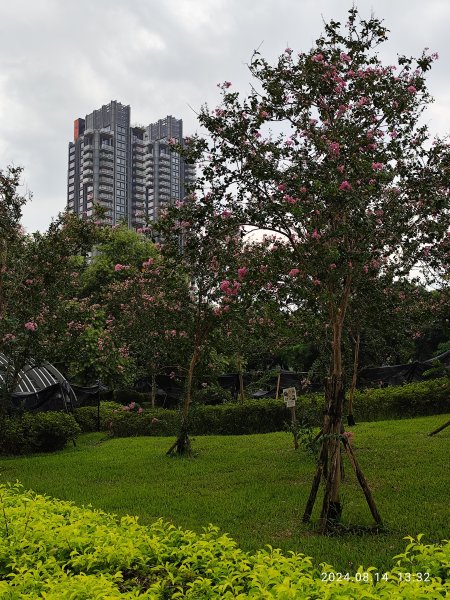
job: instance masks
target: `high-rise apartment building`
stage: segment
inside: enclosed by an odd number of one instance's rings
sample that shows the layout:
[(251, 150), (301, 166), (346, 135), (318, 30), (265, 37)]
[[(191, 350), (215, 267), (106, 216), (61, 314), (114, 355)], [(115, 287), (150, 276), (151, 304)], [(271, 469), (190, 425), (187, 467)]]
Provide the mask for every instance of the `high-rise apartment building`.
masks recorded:
[(186, 163), (182, 157), (170, 150), (169, 142), (171, 138), (183, 143), (182, 121), (169, 116), (148, 126), (130, 126), (130, 107), (112, 100), (109, 104), (74, 122), (74, 141), (69, 143), (68, 192), (67, 205), (69, 212), (91, 216), (94, 204), (98, 204), (106, 209), (105, 221), (112, 225), (125, 220), (130, 228), (139, 228), (145, 226), (146, 218), (156, 221), (162, 208), (186, 195), (186, 189), (195, 176), (195, 167)]

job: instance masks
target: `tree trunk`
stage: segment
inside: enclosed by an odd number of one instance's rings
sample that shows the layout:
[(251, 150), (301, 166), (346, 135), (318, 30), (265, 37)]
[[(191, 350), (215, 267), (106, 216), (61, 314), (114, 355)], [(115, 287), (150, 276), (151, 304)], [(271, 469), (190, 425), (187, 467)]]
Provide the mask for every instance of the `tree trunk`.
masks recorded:
[(342, 510), (340, 500), (340, 489), (342, 468), (341, 439), (343, 431), (342, 418), (344, 399), (344, 391), (342, 377), (342, 338), (343, 324), (350, 295), (350, 278), (346, 278), (343, 293), (339, 307), (333, 310), (332, 331), (333, 335), (332, 344), (332, 353), (330, 365), (330, 375), (325, 382), (325, 394), (326, 408), (324, 418), (322, 447), (319, 467), (313, 482), (313, 486), (303, 519), (307, 521), (312, 511), (315, 496), (317, 492), (317, 478), (320, 471), (326, 479), (325, 491), (321, 514), (321, 528), (324, 533), (339, 521)]
[(181, 456), (191, 456), (192, 452), (190, 439), (189, 436), (189, 423), (188, 419), (190, 406), (192, 402), (192, 383), (194, 370), (200, 355), (200, 347), (196, 345), (192, 354), (187, 375), (185, 391), (185, 395), (182, 407), (182, 414), (180, 432), (176, 441), (167, 452), (167, 455), (177, 454)]
[(342, 334), (344, 317), (350, 294), (350, 282), (347, 280), (340, 306), (335, 315), (333, 326), (333, 338), (330, 377), (325, 381), (325, 390), (326, 408), (322, 430), (322, 446), (318, 465), (303, 518), (304, 523), (310, 520), (322, 474), (326, 481), (321, 516), (321, 527), (323, 534), (339, 522), (342, 511), (339, 494), (343, 471), (341, 444), (343, 442), (344, 447), (366, 497), (367, 503), (378, 526), (382, 524), (381, 518), (378, 512), (367, 483), (350, 446), (344, 435), (344, 428), (342, 422), (342, 417), (344, 401), (344, 390), (342, 378)]
[(354, 354), (353, 371), (351, 384), (349, 392), (348, 412), (347, 421), (349, 426), (353, 426), (356, 424), (353, 415), (353, 403), (354, 393), (356, 388), (357, 378), (357, 372), (359, 361), (360, 339), (360, 332), (358, 332), (356, 339), (354, 339), (355, 346), (354, 349)]
[(325, 416), (324, 430), (328, 431), (328, 436), (323, 442), (326, 446), (326, 466), (325, 470), (326, 482), (326, 486), (321, 515), (321, 525), (323, 532), (340, 520), (341, 512), (340, 494), (341, 474), (342, 467), (341, 444), (342, 417), (344, 400), (344, 392), (343, 388), (342, 377), (334, 374), (326, 380), (325, 394), (327, 405), (327, 413)]
[(154, 373), (152, 373), (151, 378), (151, 404), (152, 408), (155, 408), (156, 402), (156, 377)]
[(4, 274), (4, 270), (6, 267), (7, 251), (7, 247), (6, 240), (0, 240), (0, 321), (3, 317), (4, 307), (4, 284), (3, 280)]
[(238, 353), (237, 358), (238, 373), (239, 383), (239, 400), (242, 404), (244, 401), (244, 387), (243, 376), (242, 361), (242, 357), (240, 353)]

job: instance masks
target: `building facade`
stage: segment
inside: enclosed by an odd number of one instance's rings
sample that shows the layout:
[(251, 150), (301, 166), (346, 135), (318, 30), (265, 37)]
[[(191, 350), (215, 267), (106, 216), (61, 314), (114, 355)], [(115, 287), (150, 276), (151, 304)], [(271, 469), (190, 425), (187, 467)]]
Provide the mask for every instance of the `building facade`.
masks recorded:
[(74, 141), (69, 143), (67, 204), (69, 212), (89, 216), (93, 215), (94, 203), (105, 208), (105, 222), (112, 225), (125, 221), (131, 229), (143, 228), (148, 220), (157, 220), (161, 209), (186, 195), (188, 187), (195, 177), (195, 166), (187, 164), (179, 154), (170, 151), (169, 142), (171, 138), (183, 143), (182, 121), (169, 116), (147, 126), (130, 126), (130, 108), (114, 100), (85, 117), (74, 120)]

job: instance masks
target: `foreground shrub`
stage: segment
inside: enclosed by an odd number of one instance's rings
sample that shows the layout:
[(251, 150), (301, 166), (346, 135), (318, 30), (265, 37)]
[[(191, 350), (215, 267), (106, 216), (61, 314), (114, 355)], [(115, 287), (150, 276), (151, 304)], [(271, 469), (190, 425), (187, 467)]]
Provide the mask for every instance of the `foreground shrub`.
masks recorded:
[(62, 412), (41, 412), (37, 413), (25, 413), (21, 416), (5, 417), (0, 422), (1, 433), (0, 438), (0, 454), (25, 454), (35, 452), (42, 452), (55, 451), (64, 448), (69, 440), (75, 440), (81, 430), (73, 416)]
[(410, 541), (404, 553), (394, 558), (395, 564), (383, 580), (375, 567), (360, 567), (348, 575), (336, 573), (327, 563), (315, 566), (309, 557), (296, 553), (284, 557), (281, 551), (268, 547), (253, 554), (241, 551), (234, 541), (211, 525), (202, 535), (182, 530), (160, 520), (147, 527), (139, 525), (135, 517), (124, 517), (119, 520), (110, 515), (25, 491), (17, 485), (0, 487), (0, 598), (17, 599), (21, 598), (55, 600), (86, 598), (143, 598), (154, 599), (187, 598), (192, 600), (215, 599), (275, 598), (281, 600), (309, 598), (359, 599), (370, 598), (400, 599), (411, 598), (433, 599), (444, 598), (450, 587), (446, 580), (449, 576), (450, 543), (426, 545), (419, 539)]

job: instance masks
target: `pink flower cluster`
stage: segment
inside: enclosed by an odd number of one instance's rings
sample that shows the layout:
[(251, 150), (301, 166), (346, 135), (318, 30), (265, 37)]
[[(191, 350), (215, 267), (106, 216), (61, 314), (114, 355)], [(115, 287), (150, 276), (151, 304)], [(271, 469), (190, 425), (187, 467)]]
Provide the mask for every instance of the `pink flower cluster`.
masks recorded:
[(340, 184), (339, 189), (339, 190), (344, 191), (351, 191), (352, 189), (352, 187), (350, 183), (346, 180), (345, 180)]
[[(132, 402), (128, 405), (122, 406), (122, 410), (125, 411), (133, 411), (136, 407), (136, 403), (134, 402)], [(144, 411), (143, 410), (140, 406), (136, 412), (139, 414), (140, 414)]]
[(8, 333), (9, 334), (5, 334), (2, 340), (2, 342), (6, 342), (15, 340), (16, 338), (16, 336), (14, 334)]
[(340, 146), (338, 142), (330, 142), (328, 147), (329, 149), (330, 154), (334, 156), (339, 156), (340, 152)]
[(128, 265), (116, 264), (114, 268), (115, 271), (117, 272), (123, 270), (127, 270), (131, 267)]
[(36, 331), (38, 327), (38, 325), (34, 322), (31, 321), (24, 324), (25, 329), (29, 330), (30, 331)]
[(248, 268), (246, 267), (240, 267), (242, 268), (238, 268), (237, 273), (238, 271), (238, 276), (240, 280), (243, 280), (248, 271)]
[(223, 280), (220, 284), (220, 288), (222, 292), (224, 292), (226, 296), (237, 296), (240, 287), (240, 283), (236, 281), (235, 280), (232, 284), (229, 280)]
[[(145, 269), (149, 267), (154, 264), (154, 259), (152, 258), (148, 258), (148, 260), (142, 263), (142, 267)], [(117, 267), (117, 265), (115, 266)], [(119, 269), (115, 269), (117, 270)]]

